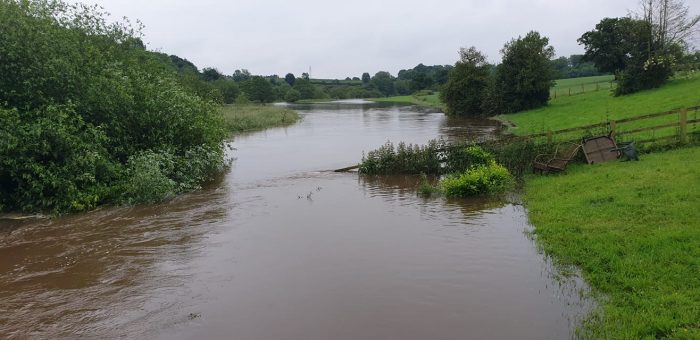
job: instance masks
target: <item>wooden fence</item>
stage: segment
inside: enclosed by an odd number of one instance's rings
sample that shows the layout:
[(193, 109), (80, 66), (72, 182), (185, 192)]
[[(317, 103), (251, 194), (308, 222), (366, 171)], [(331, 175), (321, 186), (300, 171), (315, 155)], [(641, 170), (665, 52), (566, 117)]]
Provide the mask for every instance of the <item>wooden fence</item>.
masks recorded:
[(551, 98), (555, 99), (559, 97), (570, 96), (592, 92), (601, 90), (614, 88), (615, 84), (616, 83), (612, 80), (606, 81), (585, 83), (574, 85), (567, 87), (560, 87), (562, 88), (555, 87), (550, 90), (550, 94)]
[(638, 144), (658, 142), (668, 142), (689, 143), (689, 136), (700, 134), (700, 106), (696, 106), (663, 112), (647, 114), (594, 124), (522, 136), (512, 137), (518, 139), (546, 139), (549, 143), (560, 141), (575, 141), (585, 137), (603, 134), (611, 134), (619, 141), (634, 141)]

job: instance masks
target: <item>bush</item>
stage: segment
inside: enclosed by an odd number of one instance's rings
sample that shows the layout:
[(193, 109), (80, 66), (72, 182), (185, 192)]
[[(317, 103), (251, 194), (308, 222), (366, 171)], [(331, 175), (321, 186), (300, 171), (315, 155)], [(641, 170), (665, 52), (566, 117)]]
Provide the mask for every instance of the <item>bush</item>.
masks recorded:
[(292, 88), (287, 91), (284, 98), (286, 102), (292, 103), (296, 102), (301, 99), (301, 93), (298, 91)]
[(481, 147), (477, 145), (457, 145), (457, 146), (446, 147), (446, 172), (451, 173), (464, 171), (475, 166), (484, 165), (489, 164), (495, 160), (493, 155), (486, 151)]
[[(24, 1), (0, 1), (0, 160), (0, 205), (9, 210), (66, 212), (90, 209), (100, 204), (123, 202), (125, 196), (134, 201), (152, 201), (195, 188), (223, 167), (222, 141), (225, 136), (223, 118), (212, 99), (222, 101), (221, 91), (213, 85), (177, 75), (170, 60), (145, 49), (131, 27), (120, 23), (107, 24), (108, 20), (97, 8), (48, 0)], [(234, 95), (235, 89), (231, 86), (227, 99)]]
[(396, 148), (392, 143), (388, 142), (377, 150), (370, 151), (367, 155), (363, 157), (359, 170), (362, 174), (439, 174), (441, 171), (441, 164), (442, 158), (440, 150), (444, 150), (445, 145), (444, 141), (433, 140), (423, 146), (419, 145), (407, 144), (400, 142)]
[(460, 174), (456, 174), (450, 175), (441, 181), (441, 187), (444, 194), (449, 197), (463, 197), (503, 193), (512, 186), (513, 178), (506, 168), (498, 164), (492, 160), (488, 165), (478, 165)]

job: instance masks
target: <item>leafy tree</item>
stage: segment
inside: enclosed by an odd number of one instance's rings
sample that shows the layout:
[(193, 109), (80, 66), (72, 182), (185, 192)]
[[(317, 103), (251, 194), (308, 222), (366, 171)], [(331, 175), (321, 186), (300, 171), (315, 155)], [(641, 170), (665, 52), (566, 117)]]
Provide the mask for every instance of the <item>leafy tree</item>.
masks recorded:
[(371, 78), (371, 84), (381, 93), (385, 96), (390, 96), (395, 93), (394, 84), (394, 79), (389, 72), (381, 71), (376, 73), (374, 77)]
[(239, 86), (235, 82), (231, 80), (220, 79), (213, 82), (214, 87), (220, 91), (222, 98), (223, 103), (230, 104), (235, 103), (236, 98), (240, 92)]
[(303, 78), (297, 80), (293, 88), (299, 92), (301, 96), (301, 99), (312, 99), (316, 97), (316, 90), (313, 84), (307, 79)]
[(355, 81), (359, 81), (362, 80), (358, 77), (352, 77), (352, 80)]
[(242, 69), (244, 70), (235, 70), (233, 76), (232, 74), (232, 79), (237, 82), (243, 82), (249, 80), (252, 76), (250, 72), (246, 69)]
[(597, 24), (594, 30), (584, 33), (578, 40), (579, 43), (584, 45), (585, 49), (583, 60), (593, 62), (598, 69), (603, 72), (618, 73), (626, 69), (628, 64), (633, 57), (632, 53), (638, 53), (640, 46), (648, 42), (644, 34), (640, 36), (641, 32), (649, 28), (644, 21), (626, 18), (606, 18)]
[(308, 80), (310, 79), (310, 75), (308, 73), (304, 72), (303, 74), (302, 72), (302, 79)]
[(294, 75), (295, 74), (289, 73), (285, 75), (285, 82), (290, 86), (294, 86), (296, 79)]
[(295, 89), (293, 88), (288, 90), (284, 97), (284, 100), (287, 102), (292, 103), (296, 102), (301, 99), (301, 93)]
[(371, 78), (369, 73), (365, 72), (364, 74), (363, 72), (361, 79), (363, 84), (369, 84)]
[(241, 87), (243, 91), (246, 95), (249, 100), (256, 102), (264, 103), (268, 103), (274, 101), (274, 94), (272, 86), (264, 77), (258, 76), (253, 76), (252, 78), (242, 83)]
[(448, 114), (459, 115), (479, 115), (483, 114), (483, 106), (490, 79), (490, 67), (486, 61), (486, 57), (473, 46), (467, 49), (463, 48), (460, 51), (460, 60), (456, 63), (454, 68), (450, 71), (448, 81), (441, 89), (440, 96), (442, 101), (445, 103)]
[(505, 44), (502, 51), (503, 57), (502, 63), (497, 67), (495, 85), (499, 90), (503, 109), (507, 112), (515, 112), (540, 107), (546, 105), (549, 99), (550, 89), (553, 85), (553, 72), (549, 62), (554, 54), (554, 49), (549, 45), (549, 39), (541, 36), (538, 32), (531, 31), (524, 37), (520, 37)]
[(222, 79), (224, 79), (224, 75), (219, 72), (216, 68), (204, 68), (201, 74), (201, 78), (205, 81), (214, 81)]
[[(222, 141), (224, 136), (222, 117), (212, 102), (196, 94), (183, 83), (169, 60), (161, 55), (147, 51), (128, 25), (108, 21), (98, 9), (52, 0), (0, 1), (0, 120), (0, 209), (61, 212), (87, 210), (104, 203), (127, 203), (164, 198), (171, 194), (195, 189), (223, 167)], [(184, 71), (203, 84), (195, 70)]]

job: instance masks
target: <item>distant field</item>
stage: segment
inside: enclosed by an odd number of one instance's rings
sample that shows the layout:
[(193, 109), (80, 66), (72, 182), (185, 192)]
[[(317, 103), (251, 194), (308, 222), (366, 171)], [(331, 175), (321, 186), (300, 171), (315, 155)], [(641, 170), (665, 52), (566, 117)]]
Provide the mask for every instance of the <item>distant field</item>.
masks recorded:
[[(544, 107), (514, 114), (500, 115), (497, 119), (510, 122), (515, 125), (509, 130), (517, 135), (522, 135), (582, 126), (646, 114), (667, 111), (684, 107), (690, 107), (700, 105), (700, 77), (674, 79), (661, 88), (644, 91), (630, 95), (618, 97), (611, 96), (610, 91), (600, 91), (570, 96), (559, 97), (550, 101), (549, 105)], [(658, 130), (636, 138), (646, 138), (675, 133), (675, 128), (670, 128), (663, 130)], [(665, 117), (661, 117), (653, 122), (661, 124), (677, 119), (677, 115), (670, 115)], [(690, 112), (689, 119), (699, 118), (697, 112)]]
[(582, 77), (578, 78), (560, 79), (555, 81), (554, 89), (562, 89), (579, 86), (582, 84), (592, 84), (604, 82), (609, 82), (615, 79), (613, 75), (604, 75), (602, 76)]

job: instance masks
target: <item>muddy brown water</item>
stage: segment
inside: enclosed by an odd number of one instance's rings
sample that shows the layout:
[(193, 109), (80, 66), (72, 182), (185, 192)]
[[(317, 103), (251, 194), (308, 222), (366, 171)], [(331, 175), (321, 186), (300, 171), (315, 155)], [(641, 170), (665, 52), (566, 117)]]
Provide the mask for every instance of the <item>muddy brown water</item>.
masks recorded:
[(422, 143), (432, 138), (489, 138), (499, 129), (496, 123), (480, 120), (452, 120), (441, 114), (410, 107), (385, 107), (357, 102), (297, 106), (304, 118), (298, 125), (238, 137), (234, 142), (236, 160), (230, 172), (206, 189), (160, 205), (104, 209), (90, 213), (51, 219), (0, 223), (0, 338), (24, 337), (35, 338), (274, 339), (569, 339), (587, 304), (578, 297), (583, 285), (575, 279), (561, 280), (525, 232), (530, 228), (525, 209), (514, 200), (421, 198), (416, 195), (417, 178), (409, 176), (363, 177), (353, 174), (322, 171), (356, 163), (363, 153), (390, 140)]

